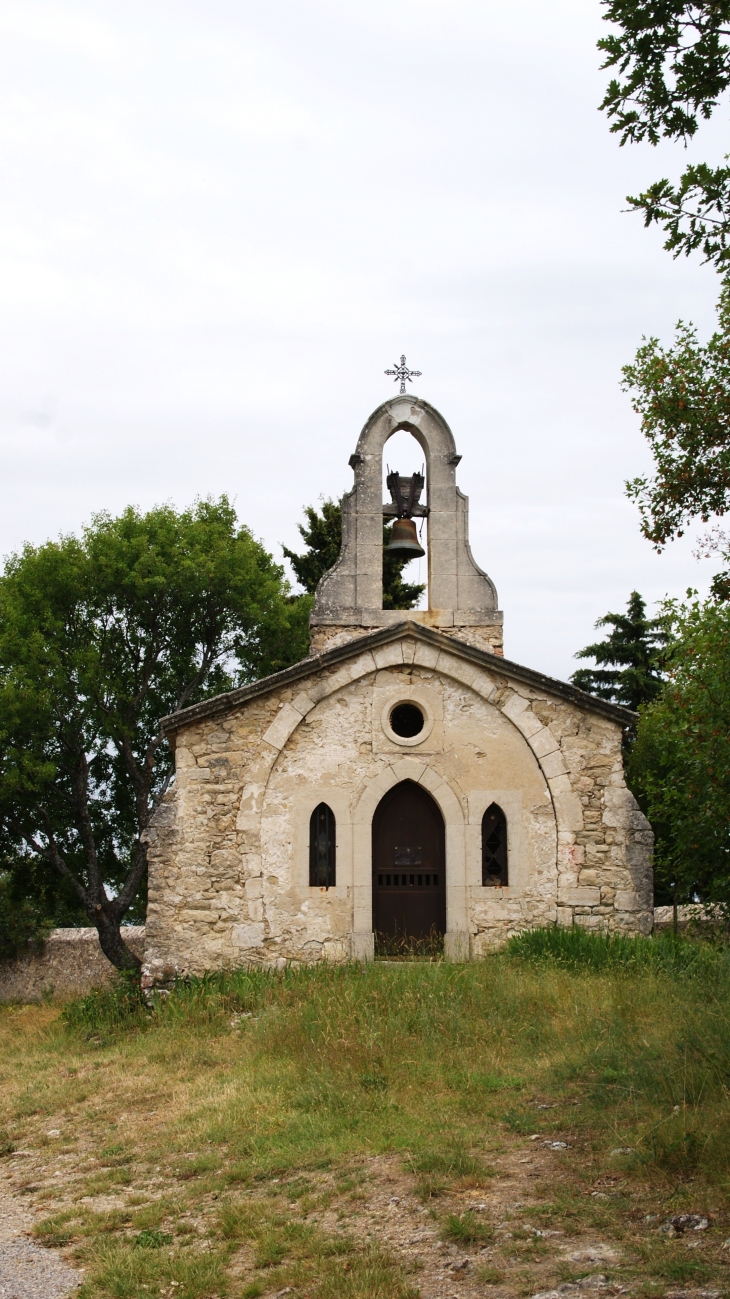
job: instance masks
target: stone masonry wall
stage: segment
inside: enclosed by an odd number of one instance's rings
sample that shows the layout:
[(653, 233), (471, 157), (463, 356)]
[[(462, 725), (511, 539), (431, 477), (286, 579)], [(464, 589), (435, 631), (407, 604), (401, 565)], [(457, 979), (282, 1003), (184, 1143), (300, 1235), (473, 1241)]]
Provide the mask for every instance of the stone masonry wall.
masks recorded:
[[(465, 660), (444, 638), (439, 647), (404, 631), (398, 639), (319, 670), (293, 685), (281, 685), (218, 716), (192, 721), (176, 734), (176, 780), (149, 834), (150, 881), (145, 966), (147, 983), (165, 982), (175, 974), (251, 963), (284, 964), (287, 960), (342, 959), (372, 954), (370, 895), (370, 828), (377, 801), (399, 779), (418, 779), (441, 806), (447, 833), (447, 954), (477, 956), (519, 929), (556, 922), (600, 930), (647, 933), (652, 927), (651, 831), (623, 779), (620, 723), (513, 677), (507, 671)], [(306, 870), (309, 815), (323, 797), (337, 815), (338, 886), (328, 891), (309, 889)], [(493, 797), (505, 805), (510, 831), (510, 887), (495, 890), (481, 887), (479, 830), (482, 813)], [(383, 704), (395, 697), (414, 697), (432, 716), (428, 737), (407, 746), (386, 736), (381, 723)]]
[[(115, 969), (100, 949), (96, 928), (59, 928), (52, 931), (39, 949), (30, 949), (19, 956), (16, 960), (0, 962), (0, 1001), (37, 1002), (47, 997), (62, 1000), (85, 994), (93, 988), (109, 985), (115, 974)], [(137, 957), (141, 959), (144, 953), (145, 929), (139, 926), (126, 926), (121, 929), (124, 940)]]
[[(442, 634), (453, 637), (476, 648), (503, 656), (503, 626), (499, 623), (484, 625), (442, 625), (438, 619), (438, 614), (433, 614), (428, 611), (398, 611), (398, 621), (409, 620), (423, 625), (436, 627)], [(342, 645), (371, 633), (373, 627), (360, 625), (316, 624), (311, 627), (310, 638), (310, 654), (315, 655)]]

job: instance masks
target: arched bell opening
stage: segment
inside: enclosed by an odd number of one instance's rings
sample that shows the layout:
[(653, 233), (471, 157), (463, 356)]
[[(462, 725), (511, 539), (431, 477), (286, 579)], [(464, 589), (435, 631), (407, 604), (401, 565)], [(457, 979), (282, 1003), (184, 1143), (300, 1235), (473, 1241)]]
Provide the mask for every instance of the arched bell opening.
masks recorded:
[(424, 788), (409, 779), (396, 785), (383, 796), (374, 814), (372, 826), (373, 920), (376, 955), (435, 954), (442, 950), (446, 923), (446, 884), (445, 831), (443, 815), (435, 801)]
[[(434, 627), (477, 626), (488, 629), (487, 644), (495, 645), (494, 629), (502, 624), (494, 584), (475, 562), (468, 541), (468, 500), (456, 485), (456, 468), (460, 460), (451, 431), (440, 413), (423, 400), (407, 393), (382, 404), (367, 420), (350, 461), (354, 476), (353, 488), (342, 497), (342, 548), (336, 564), (319, 580), (310, 621), (314, 642), (321, 649), (332, 636), (342, 637), (344, 628), (389, 626), (404, 617), (383, 592), (383, 528), (392, 516), (390, 493), (384, 490), (382, 467), (396, 469), (405, 477), (424, 468), (428, 520), (419, 539), (428, 555), (410, 562), (420, 579), (412, 585), (428, 585), (418, 605), (427, 605), (428, 612), (413, 610), (411, 618)], [(395, 462), (400, 442), (410, 453), (403, 465)], [(413, 455), (412, 437), (422, 452)]]
[(429, 609), (428, 588), (427, 469), (425, 451), (411, 430), (401, 427), (386, 442), (383, 453), (383, 609)]

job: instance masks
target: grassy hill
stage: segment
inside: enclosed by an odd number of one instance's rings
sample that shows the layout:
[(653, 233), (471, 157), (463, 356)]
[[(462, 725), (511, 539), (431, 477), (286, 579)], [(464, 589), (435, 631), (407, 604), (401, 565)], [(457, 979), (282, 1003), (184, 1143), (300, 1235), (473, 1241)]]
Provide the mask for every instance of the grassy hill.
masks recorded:
[[(0, 1147), (7, 1188), (25, 1192), (40, 1218), (38, 1236), (87, 1268), (81, 1299), (176, 1296), (180, 1299), (244, 1299), (287, 1292), (294, 1299), (389, 1299), (529, 1295), (587, 1277), (605, 1294), (620, 1285), (641, 1296), (727, 1283), (730, 1163), (730, 956), (726, 950), (675, 939), (607, 940), (552, 930), (514, 941), (508, 951), (474, 964), (410, 963), (237, 973), (191, 982), (147, 1009), (132, 988), (94, 994), (68, 1007), (4, 1007), (0, 1013)], [(687, 1213), (708, 1218), (707, 1227), (681, 1221)]]

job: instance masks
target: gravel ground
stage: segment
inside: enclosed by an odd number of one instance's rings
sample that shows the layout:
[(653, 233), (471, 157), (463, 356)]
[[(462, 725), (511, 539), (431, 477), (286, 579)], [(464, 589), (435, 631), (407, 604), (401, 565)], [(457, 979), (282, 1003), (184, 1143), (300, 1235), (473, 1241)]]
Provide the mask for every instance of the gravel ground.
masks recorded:
[(73, 1294), (82, 1281), (82, 1275), (70, 1267), (57, 1252), (37, 1245), (28, 1235), (32, 1228), (32, 1219), (16, 1199), (0, 1188), (0, 1299), (65, 1299)]

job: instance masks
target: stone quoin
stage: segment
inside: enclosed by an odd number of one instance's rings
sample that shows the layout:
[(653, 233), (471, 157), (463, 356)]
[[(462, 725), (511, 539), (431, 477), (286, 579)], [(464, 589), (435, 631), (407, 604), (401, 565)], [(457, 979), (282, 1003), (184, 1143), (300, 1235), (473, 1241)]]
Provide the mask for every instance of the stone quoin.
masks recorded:
[[(344, 499), (341, 557), (319, 582), (311, 618), (311, 657), (279, 673), (165, 718), (165, 731), (175, 752), (175, 780), (148, 833), (149, 887), (144, 972), (146, 986), (166, 984), (176, 976), (244, 965), (373, 958), (378, 940), (422, 941), (429, 923), (449, 959), (476, 958), (519, 930), (556, 924), (623, 933), (648, 933), (652, 927), (652, 831), (624, 781), (621, 735), (634, 714), (505, 659), (495, 586), (470, 554), (467, 499), (455, 484), (458, 456), (450, 428), (430, 404), (407, 393), (383, 404), (367, 421), (350, 461), (356, 482)], [(389, 437), (403, 428), (413, 434), (425, 457), (429, 609), (395, 611), (382, 608), (383, 450)]]

